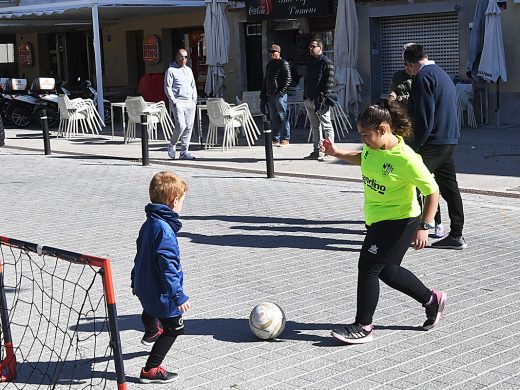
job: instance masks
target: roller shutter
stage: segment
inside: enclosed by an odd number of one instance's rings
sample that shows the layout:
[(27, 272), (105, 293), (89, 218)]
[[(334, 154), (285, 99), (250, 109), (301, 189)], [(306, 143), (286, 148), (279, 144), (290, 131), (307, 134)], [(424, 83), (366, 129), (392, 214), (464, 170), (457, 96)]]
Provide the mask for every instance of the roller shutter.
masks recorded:
[(402, 55), (404, 43), (414, 42), (422, 44), (428, 54), (429, 59), (433, 60), (449, 74), (453, 76), (459, 74), (459, 31), (458, 14), (455, 12), (438, 14), (414, 15), (381, 18), (381, 59), (382, 93), (385, 94), (388, 90), (392, 76), (395, 71), (404, 69)]

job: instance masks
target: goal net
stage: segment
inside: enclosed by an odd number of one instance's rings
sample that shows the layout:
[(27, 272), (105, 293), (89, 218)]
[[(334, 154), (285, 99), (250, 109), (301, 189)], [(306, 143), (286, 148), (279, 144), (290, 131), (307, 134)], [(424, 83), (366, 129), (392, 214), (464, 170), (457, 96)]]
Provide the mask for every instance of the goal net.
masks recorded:
[(126, 389), (124, 370), (117, 321), (117, 316), (110, 264), (108, 260), (0, 236), (0, 334), (3, 346), (0, 350), (0, 388), (31, 389), (35, 388), (62, 389)]

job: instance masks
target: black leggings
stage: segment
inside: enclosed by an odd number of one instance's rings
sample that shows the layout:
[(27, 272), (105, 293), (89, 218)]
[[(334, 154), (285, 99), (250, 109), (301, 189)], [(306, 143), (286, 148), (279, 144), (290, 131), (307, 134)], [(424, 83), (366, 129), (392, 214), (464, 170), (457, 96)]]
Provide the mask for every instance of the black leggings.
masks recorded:
[(159, 319), (156, 318), (143, 311), (141, 318), (145, 329), (145, 333), (156, 333), (153, 331), (157, 331), (158, 321), (162, 326), (163, 332), (159, 338), (155, 342), (146, 363), (145, 368), (146, 372), (153, 368), (160, 366), (176, 339), (180, 335), (184, 333), (184, 326), (182, 316)]
[(367, 233), (361, 251), (358, 267), (357, 304), (356, 322), (365, 325), (372, 324), (374, 312), (377, 306), (380, 291), (379, 284), (379, 279), (389, 286), (410, 296), (422, 304), (426, 304), (431, 296), (431, 291), (410, 271), (400, 266), (403, 258), (411, 243), (412, 237), (417, 229), (420, 218), (416, 217), (407, 219), (377, 222), (367, 228)]

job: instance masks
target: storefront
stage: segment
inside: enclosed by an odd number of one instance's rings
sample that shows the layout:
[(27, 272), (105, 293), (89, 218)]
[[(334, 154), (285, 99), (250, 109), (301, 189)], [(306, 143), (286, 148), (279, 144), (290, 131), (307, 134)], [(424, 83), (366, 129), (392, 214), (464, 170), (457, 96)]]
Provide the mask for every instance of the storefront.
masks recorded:
[(260, 90), (263, 76), (259, 69), (265, 69), (265, 65), (270, 60), (266, 50), (272, 42), (280, 45), (282, 49), (282, 57), (290, 61), (292, 66), (296, 67), (298, 74), (302, 80), (309, 57), (308, 45), (312, 36), (319, 36), (324, 42), (324, 53), (333, 60), (334, 56), (333, 49), (333, 33), (335, 22), (335, 1), (321, 0), (245, 0), (245, 13), (246, 21), (242, 24), (245, 37), (245, 48), (247, 83), (246, 90)]

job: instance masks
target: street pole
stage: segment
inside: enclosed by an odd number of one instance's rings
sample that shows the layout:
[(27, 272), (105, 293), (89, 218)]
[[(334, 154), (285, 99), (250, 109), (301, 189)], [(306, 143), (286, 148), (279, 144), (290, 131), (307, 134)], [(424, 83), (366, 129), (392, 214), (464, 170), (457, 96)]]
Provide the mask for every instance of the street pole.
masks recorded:
[(148, 136), (148, 132), (147, 121), (148, 123), (147, 115), (143, 114), (140, 116), (141, 136), (142, 158), (142, 165), (144, 166), (148, 166), (149, 164), (149, 157)]
[(46, 155), (51, 155), (50, 138), (48, 126), (48, 119), (46, 109), (42, 109), (40, 112), (41, 126), (42, 126), (44, 145), (44, 154)]
[(272, 137), (271, 124), (266, 115), (263, 115), (263, 129), (265, 144), (266, 165), (267, 173), (267, 178), (275, 178), (274, 165), (273, 153), (272, 142)]

